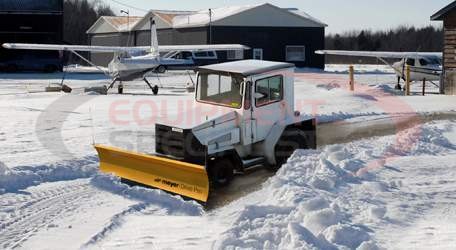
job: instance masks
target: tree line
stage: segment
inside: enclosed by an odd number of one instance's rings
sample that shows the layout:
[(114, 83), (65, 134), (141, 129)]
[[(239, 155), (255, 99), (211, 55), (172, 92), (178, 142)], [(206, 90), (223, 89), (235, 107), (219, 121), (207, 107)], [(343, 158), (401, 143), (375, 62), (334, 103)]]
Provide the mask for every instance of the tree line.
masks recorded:
[[(411, 26), (399, 26), (397, 28), (385, 31), (374, 31), (370, 30), (350, 31), (339, 34), (330, 34), (325, 37), (325, 49), (346, 50), (379, 51), (420, 51), (433, 52), (442, 51), (443, 47), (443, 27), (438, 27), (430, 26), (419, 28)], [(101, 16), (111, 16), (115, 15), (114, 11), (102, 0), (64, 0), (64, 42), (70, 44), (88, 44), (88, 38), (86, 32)], [(377, 60), (362, 58), (353, 58), (334, 56), (326, 56), (327, 63), (372, 63)]]
[(114, 14), (113, 10), (106, 4), (101, 0), (64, 0), (64, 28), (63, 32), (64, 42), (70, 44), (79, 44), (84, 45), (89, 43), (88, 38), (86, 32), (101, 16), (113, 16)]
[[(438, 27), (430, 26), (418, 28), (411, 26), (400, 26), (396, 28), (386, 31), (376, 31), (366, 30), (345, 32), (341, 34), (331, 34), (326, 36), (325, 45), (326, 49), (341, 50), (381, 51), (406, 51), (429, 52), (439, 52), (443, 50), (443, 27)], [(327, 56), (326, 63), (355, 63), (359, 62), (366, 63), (372, 63), (373, 60), (362, 58), (351, 58), (336, 56)]]

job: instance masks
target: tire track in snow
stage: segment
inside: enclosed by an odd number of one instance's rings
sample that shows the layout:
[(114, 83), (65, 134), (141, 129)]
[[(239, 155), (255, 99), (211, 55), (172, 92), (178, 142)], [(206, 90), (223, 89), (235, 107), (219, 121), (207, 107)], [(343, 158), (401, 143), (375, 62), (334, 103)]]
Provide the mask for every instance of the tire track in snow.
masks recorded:
[[(14, 212), (10, 213), (10, 217), (6, 221), (2, 221), (0, 225), (0, 248), (5, 249), (13, 249), (18, 247), (37, 232), (38, 230), (50, 225), (56, 217), (78, 208), (73, 205), (80, 200), (89, 197), (97, 191), (90, 190), (90, 185), (85, 184), (69, 187), (59, 189), (42, 191), (31, 195), (29, 199), (22, 198), (17, 199), (18, 203), (10, 205)], [(7, 202), (11, 204), (11, 200)]]
[(98, 233), (91, 237), (91, 239), (81, 247), (84, 249), (104, 239), (111, 232), (122, 225), (124, 222), (124, 218), (129, 215), (135, 213), (140, 212), (144, 210), (149, 207), (150, 204), (146, 203), (138, 203), (140, 204), (135, 204), (128, 207), (128, 208), (121, 212), (113, 216), (108, 224)]

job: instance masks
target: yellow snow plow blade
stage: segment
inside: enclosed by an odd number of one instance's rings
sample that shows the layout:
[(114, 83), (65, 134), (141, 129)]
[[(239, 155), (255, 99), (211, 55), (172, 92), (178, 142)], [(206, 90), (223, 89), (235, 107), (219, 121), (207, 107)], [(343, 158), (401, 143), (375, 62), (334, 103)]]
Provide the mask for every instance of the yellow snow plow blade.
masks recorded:
[(207, 173), (204, 166), (192, 164), (160, 157), (137, 153), (106, 146), (94, 145), (98, 153), (100, 162), (100, 171), (108, 173), (112, 173), (119, 177), (132, 181), (174, 193), (197, 200), (207, 202), (209, 191), (209, 182)]

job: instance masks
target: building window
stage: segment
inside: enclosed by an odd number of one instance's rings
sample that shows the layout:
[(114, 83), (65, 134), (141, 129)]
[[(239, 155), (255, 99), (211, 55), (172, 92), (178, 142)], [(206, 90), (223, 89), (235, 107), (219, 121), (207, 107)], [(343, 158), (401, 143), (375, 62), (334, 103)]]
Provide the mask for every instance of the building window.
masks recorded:
[(263, 49), (261, 48), (254, 48), (253, 51), (253, 59), (258, 60), (263, 60)]
[(305, 61), (306, 57), (306, 55), (305, 46), (286, 46), (286, 61)]
[(227, 51), (227, 59), (230, 60), (242, 60), (244, 57), (244, 51), (240, 50), (229, 50), (231, 51)]

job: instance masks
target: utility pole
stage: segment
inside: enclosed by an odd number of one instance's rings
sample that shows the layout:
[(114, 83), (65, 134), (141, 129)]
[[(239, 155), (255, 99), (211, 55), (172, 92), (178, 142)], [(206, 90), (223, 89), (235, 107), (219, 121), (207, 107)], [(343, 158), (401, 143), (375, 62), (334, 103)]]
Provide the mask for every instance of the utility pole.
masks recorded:
[(209, 44), (212, 44), (212, 9), (209, 9)]
[(130, 38), (131, 34), (130, 27), (130, 17), (129, 10), (121, 10), (121, 12), (120, 10), (121, 14), (126, 14), (127, 16), (127, 24), (128, 36), (127, 47), (130, 46)]

